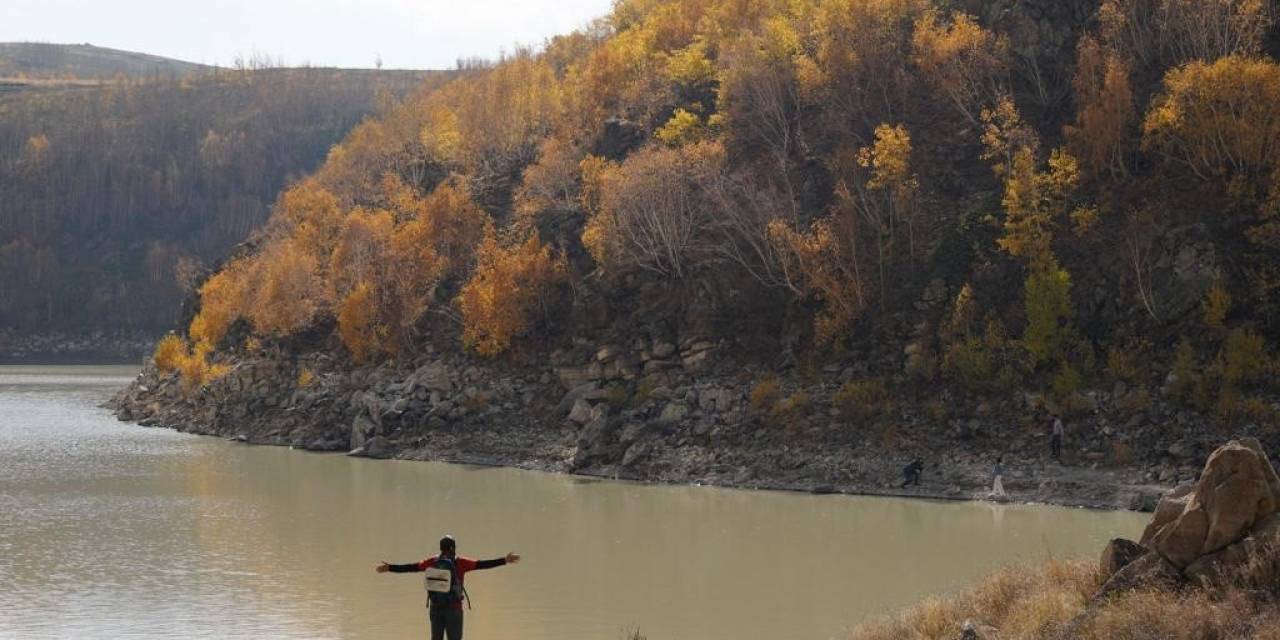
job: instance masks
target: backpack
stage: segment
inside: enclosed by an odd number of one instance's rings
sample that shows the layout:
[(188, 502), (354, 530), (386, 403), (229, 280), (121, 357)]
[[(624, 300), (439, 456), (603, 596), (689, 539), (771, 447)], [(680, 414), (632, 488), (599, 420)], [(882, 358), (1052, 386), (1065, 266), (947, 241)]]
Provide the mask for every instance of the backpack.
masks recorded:
[(460, 604), (466, 595), (456, 565), (456, 559), (441, 556), (436, 559), (432, 567), (426, 569), (424, 581), (429, 601), (432, 606), (452, 606)]

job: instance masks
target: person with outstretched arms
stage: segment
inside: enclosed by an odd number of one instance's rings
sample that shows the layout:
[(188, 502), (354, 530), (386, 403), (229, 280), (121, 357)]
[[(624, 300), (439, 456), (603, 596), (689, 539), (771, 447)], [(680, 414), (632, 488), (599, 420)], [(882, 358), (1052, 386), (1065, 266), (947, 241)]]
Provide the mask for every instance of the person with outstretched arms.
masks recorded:
[(510, 552), (503, 558), (480, 560), (456, 555), (456, 540), (450, 535), (446, 535), (439, 541), (440, 553), (416, 563), (398, 564), (380, 563), (375, 570), (379, 573), (426, 573), (424, 582), (428, 595), (429, 616), (432, 640), (461, 640), (463, 632), (463, 601), (468, 599), (464, 586), (464, 575), (470, 571), (487, 569), (520, 562), (520, 555)]

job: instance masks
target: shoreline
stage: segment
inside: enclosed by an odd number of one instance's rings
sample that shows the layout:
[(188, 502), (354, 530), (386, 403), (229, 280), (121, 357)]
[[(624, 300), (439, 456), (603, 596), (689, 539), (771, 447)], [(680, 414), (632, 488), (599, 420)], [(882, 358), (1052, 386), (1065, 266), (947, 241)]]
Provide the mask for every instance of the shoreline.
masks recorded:
[[(436, 362), (415, 369), (329, 370), (318, 374), (314, 386), (297, 388), (297, 362), (267, 359), (237, 363), (231, 374), (192, 396), (182, 392), (177, 376), (146, 367), (130, 385), (105, 404), (120, 420), (243, 442), (374, 458), (504, 467), (651, 484), (700, 485), (740, 489), (955, 501), (988, 501), (991, 451), (1004, 452), (1009, 503), (1109, 510), (1151, 511), (1174, 482), (1135, 482), (1142, 468), (1102, 465), (1070, 453), (1067, 465), (1047, 461), (1047, 444), (1034, 437), (996, 433), (971, 441), (917, 441), (906, 437), (892, 449), (819, 426), (796, 434), (762, 423), (738, 409), (672, 418), (667, 400), (656, 401), (661, 408), (619, 409), (584, 399), (603, 395), (590, 383), (565, 392), (543, 375), (507, 373), (505, 378)], [(924, 455), (926, 466), (920, 488), (901, 489), (903, 464), (916, 455)], [(491, 383), (484, 393), (467, 384), (480, 378)], [(423, 387), (450, 387), (449, 394)]]

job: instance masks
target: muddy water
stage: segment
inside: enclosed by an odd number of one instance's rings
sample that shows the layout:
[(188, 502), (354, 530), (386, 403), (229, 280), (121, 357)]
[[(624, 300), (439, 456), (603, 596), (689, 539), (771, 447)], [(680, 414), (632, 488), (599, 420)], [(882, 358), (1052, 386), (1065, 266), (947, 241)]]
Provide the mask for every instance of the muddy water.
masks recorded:
[(409, 562), (427, 555), (441, 533), (455, 533), (464, 556), (497, 557), (512, 549), (525, 555), (524, 563), (468, 575), (474, 609), (466, 613), (468, 640), (613, 640), (635, 626), (652, 640), (834, 639), (860, 620), (956, 588), (1000, 565), (1054, 556), (1094, 555), (1109, 536), (1138, 534), (1143, 520), (1137, 515), (1062, 509), (639, 485), (502, 469), (363, 460), (242, 445), (118, 423), (97, 405), (134, 372), (122, 367), (0, 367), (0, 638), (425, 638), (421, 576), (373, 573), (377, 561)]

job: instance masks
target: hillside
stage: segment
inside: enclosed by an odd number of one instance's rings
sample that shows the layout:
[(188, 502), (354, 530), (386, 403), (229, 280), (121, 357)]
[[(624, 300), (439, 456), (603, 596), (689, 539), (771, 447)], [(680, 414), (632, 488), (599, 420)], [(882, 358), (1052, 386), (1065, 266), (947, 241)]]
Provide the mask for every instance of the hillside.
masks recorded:
[(211, 72), (213, 67), (147, 54), (99, 47), (88, 44), (61, 44), (26, 42), (0, 43), (0, 85), (11, 89), (24, 86), (43, 86), (51, 84), (79, 84), (110, 81), (119, 76), (136, 79), (153, 78), (178, 78)]
[(185, 289), (201, 271), (214, 265), (267, 218), (270, 207), (283, 186), (318, 167), (334, 143), (379, 107), (432, 81), (427, 73), (319, 69), (263, 69), (220, 72), (185, 78), (118, 79), (91, 86), (50, 87), (0, 96), (0, 230), (0, 344), (21, 342), (11, 335), (35, 332), (131, 331), (153, 337), (174, 324)]
[[(1280, 328), (1280, 65), (1268, 52), (1276, 33), (1274, 4), (1243, 0), (967, 1), (890, 0), (696, 1), (629, 0), (589, 28), (467, 73), (356, 127), (314, 174), (285, 190), (249, 249), (203, 283), (188, 323), (159, 346), (147, 383), (123, 399), (121, 415), (188, 429), (319, 449), (355, 448), (399, 457), (472, 459), (655, 479), (888, 492), (905, 458), (926, 456), (945, 484), (921, 491), (933, 495), (976, 495), (996, 454), (1018, 471), (1015, 496), (1076, 503), (1150, 506), (1151, 491), (1197, 472), (1189, 462), (1224, 433), (1239, 432), (1280, 446), (1275, 345)], [(1050, 413), (1072, 425), (1065, 467), (1046, 457)]]

